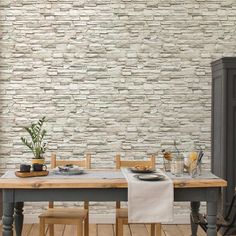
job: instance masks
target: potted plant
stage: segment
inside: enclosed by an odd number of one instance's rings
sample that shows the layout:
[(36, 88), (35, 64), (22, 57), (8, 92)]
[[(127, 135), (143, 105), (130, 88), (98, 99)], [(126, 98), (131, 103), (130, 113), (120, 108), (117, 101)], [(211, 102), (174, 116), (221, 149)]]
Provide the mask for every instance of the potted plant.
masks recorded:
[(32, 151), (34, 156), (32, 159), (32, 164), (36, 163), (43, 164), (44, 164), (44, 158), (43, 154), (45, 153), (47, 146), (46, 148), (46, 143), (44, 140), (44, 138), (46, 134), (46, 130), (44, 129), (42, 129), (42, 127), (45, 121), (45, 117), (41, 118), (43, 119), (39, 119), (37, 123), (32, 123), (29, 127), (25, 127), (23, 128), (27, 131), (31, 138), (31, 142), (26, 139), (27, 138), (21, 137), (22, 142)]

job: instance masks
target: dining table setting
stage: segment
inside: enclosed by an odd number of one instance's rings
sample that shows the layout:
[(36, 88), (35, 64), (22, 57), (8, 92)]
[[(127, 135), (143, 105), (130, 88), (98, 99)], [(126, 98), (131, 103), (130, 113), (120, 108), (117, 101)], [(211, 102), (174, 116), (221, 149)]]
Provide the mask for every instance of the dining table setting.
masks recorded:
[[(48, 170), (47, 176), (25, 177), (21, 177), (17, 176), (15, 171), (7, 171), (0, 179), (0, 187), (3, 191), (3, 236), (13, 236), (13, 221), (15, 226), (16, 236), (21, 236), (23, 221), (23, 210), (24, 202), (61, 201), (99, 201), (103, 202), (112, 201), (128, 201), (128, 205), (129, 223), (155, 223), (153, 222), (169, 223), (173, 221), (173, 203), (179, 201), (190, 202), (191, 214), (196, 214), (199, 210), (201, 200), (206, 202), (207, 214), (209, 221), (207, 232), (207, 236), (216, 236), (216, 220), (218, 201), (222, 187), (227, 185), (226, 181), (216, 176), (208, 171), (203, 172), (198, 176), (192, 177), (187, 173), (177, 176), (170, 172), (167, 172), (163, 169), (136, 168), (106, 169), (91, 169), (89, 170), (71, 166), (66, 166)], [(191, 222), (192, 236), (197, 236), (197, 225)]]

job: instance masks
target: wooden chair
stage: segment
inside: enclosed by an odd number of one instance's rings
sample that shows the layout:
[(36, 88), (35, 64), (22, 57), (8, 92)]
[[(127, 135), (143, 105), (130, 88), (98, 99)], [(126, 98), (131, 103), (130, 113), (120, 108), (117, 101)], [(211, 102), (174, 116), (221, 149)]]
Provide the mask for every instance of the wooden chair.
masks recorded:
[[(128, 209), (126, 208), (121, 208), (120, 202), (118, 200), (116, 203), (116, 236), (123, 236), (123, 225), (127, 225), (128, 223)], [(155, 156), (152, 155), (149, 160), (144, 161), (134, 160), (121, 160), (121, 158), (119, 154), (117, 154), (116, 157), (116, 169), (120, 169), (122, 167), (133, 167), (137, 165), (142, 166), (150, 166), (151, 168), (155, 168)], [(161, 224), (159, 223), (152, 223), (151, 226), (151, 236), (161, 236)]]
[[(81, 208), (53, 208), (54, 206), (53, 202), (49, 202), (49, 209), (40, 215), (39, 214), (40, 222), (40, 236), (44, 236), (45, 234), (45, 225), (48, 224), (49, 228), (49, 234), (50, 236), (54, 236), (54, 224), (64, 224), (77, 225), (77, 236), (87, 236), (89, 235), (88, 230), (89, 225), (88, 210), (88, 202), (84, 202), (84, 208), (80, 209)], [(51, 160), (51, 168), (54, 168), (58, 166), (68, 165), (72, 164), (73, 165), (77, 165), (84, 168), (89, 169), (91, 168), (91, 159), (90, 155), (86, 155), (86, 158), (83, 160), (57, 160), (56, 155), (52, 153)], [(83, 228), (84, 230), (84, 235), (83, 232)]]

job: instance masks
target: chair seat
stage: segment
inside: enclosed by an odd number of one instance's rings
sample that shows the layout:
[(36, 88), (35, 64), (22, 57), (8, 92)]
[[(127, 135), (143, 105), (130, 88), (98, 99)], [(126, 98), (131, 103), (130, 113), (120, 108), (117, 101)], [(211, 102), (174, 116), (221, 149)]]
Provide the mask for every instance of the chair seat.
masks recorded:
[(41, 218), (56, 218), (61, 219), (65, 218), (70, 219), (77, 219), (81, 218), (82, 219), (86, 218), (88, 214), (88, 210), (87, 209), (73, 208), (52, 208), (47, 210), (43, 213), (38, 216)]
[(117, 208), (116, 211), (116, 217), (119, 218), (128, 218), (128, 208)]

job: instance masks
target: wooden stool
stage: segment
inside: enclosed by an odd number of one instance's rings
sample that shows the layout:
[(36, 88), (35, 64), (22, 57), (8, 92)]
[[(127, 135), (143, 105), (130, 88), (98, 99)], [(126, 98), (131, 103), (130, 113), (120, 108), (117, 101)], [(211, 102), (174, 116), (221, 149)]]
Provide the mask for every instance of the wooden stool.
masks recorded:
[[(53, 225), (56, 224), (60, 224), (77, 225), (77, 236), (88, 236), (88, 210), (83, 209), (69, 208), (54, 208), (56, 209), (51, 208), (53, 209), (49, 209), (44, 213), (43, 213), (39, 216), (40, 220), (40, 236), (44, 236), (45, 234), (45, 225), (48, 224), (49, 226), (49, 234), (50, 236), (54, 235), (54, 229)], [(83, 232), (83, 227), (84, 229), (84, 235)], [(84, 227), (83, 225), (84, 222)]]
[[(88, 202), (84, 202), (84, 207), (83, 209), (77, 208), (53, 208), (53, 202), (49, 202), (49, 209), (40, 215), (39, 214), (40, 222), (40, 236), (44, 236), (45, 234), (45, 225), (48, 224), (49, 226), (49, 234), (50, 236), (54, 236), (54, 224), (62, 224), (77, 225), (77, 236), (89, 236), (89, 219), (88, 206), (89, 206)], [(55, 154), (52, 154), (51, 159), (51, 168), (55, 168), (56, 166), (65, 165), (78, 165), (79, 167), (83, 167), (89, 169), (91, 168), (91, 159), (90, 155), (86, 155), (86, 158), (83, 160), (57, 160)], [(84, 235), (83, 233), (84, 230)]]
[[(120, 206), (120, 202), (116, 202), (116, 236), (123, 236), (123, 225), (127, 225), (128, 223), (128, 209), (126, 208), (121, 208)], [(119, 153), (117, 156), (116, 154), (116, 169), (120, 169), (122, 167), (133, 167), (137, 165), (142, 166), (149, 166), (154, 169), (155, 167), (155, 157), (153, 156), (151, 156), (149, 160), (145, 161), (122, 160), (121, 159)], [(161, 224), (159, 223), (152, 223), (151, 226), (151, 236), (161, 236)]]

